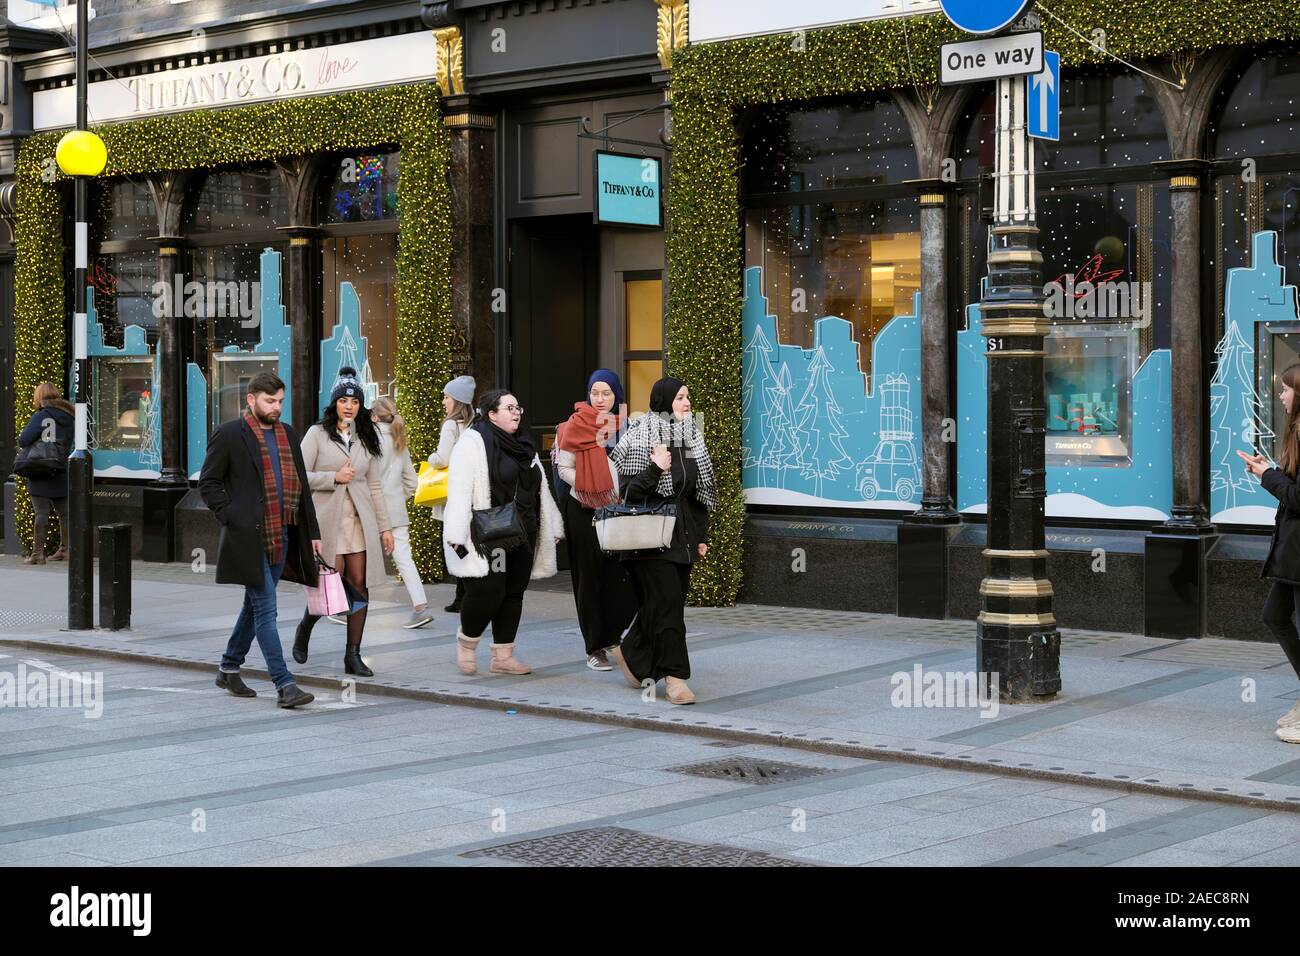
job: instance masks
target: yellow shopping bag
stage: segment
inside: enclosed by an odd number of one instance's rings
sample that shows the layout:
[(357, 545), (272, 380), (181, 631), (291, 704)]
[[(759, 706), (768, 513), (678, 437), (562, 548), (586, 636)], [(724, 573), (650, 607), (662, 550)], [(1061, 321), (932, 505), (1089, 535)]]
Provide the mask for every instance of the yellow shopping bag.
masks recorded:
[(421, 463), (418, 479), (418, 483), (414, 498), (414, 504), (418, 506), (432, 506), (445, 503), (448, 493), (448, 469), (436, 467), (426, 461)]

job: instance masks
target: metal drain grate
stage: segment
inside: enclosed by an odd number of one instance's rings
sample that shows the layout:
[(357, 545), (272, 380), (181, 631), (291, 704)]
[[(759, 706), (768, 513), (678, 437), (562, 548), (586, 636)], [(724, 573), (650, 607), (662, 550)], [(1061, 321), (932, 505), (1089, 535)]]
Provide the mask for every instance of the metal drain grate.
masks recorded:
[(806, 867), (814, 864), (721, 844), (704, 845), (666, 839), (619, 827), (598, 827), (578, 830), (490, 847), (461, 854), (464, 858), (497, 858), (528, 865), (562, 867), (686, 866), (695, 867)]
[(756, 785), (766, 785), (804, 779), (824, 774), (829, 771), (820, 768), (749, 757), (737, 757), (667, 768), (671, 772)]

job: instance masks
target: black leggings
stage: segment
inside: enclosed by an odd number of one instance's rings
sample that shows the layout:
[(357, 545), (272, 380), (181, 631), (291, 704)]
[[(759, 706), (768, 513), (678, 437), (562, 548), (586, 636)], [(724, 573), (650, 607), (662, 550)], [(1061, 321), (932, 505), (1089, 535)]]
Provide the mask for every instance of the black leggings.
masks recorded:
[[(534, 558), (534, 548), (529, 544), (506, 552), (504, 570), (491, 570), (487, 576), (464, 578), (466, 592), (461, 611), (461, 630), (466, 637), (479, 637), (491, 624), (494, 644), (510, 644), (514, 642), (522, 612), (523, 596), (529, 584)], [(488, 556), (490, 569), (499, 559), (494, 553)]]
[(1265, 602), (1261, 619), (1282, 647), (1296, 674), (1300, 678), (1300, 634), (1297, 630), (1296, 613), (1300, 606), (1300, 587), (1282, 582), (1274, 581)]
[[(335, 555), (335, 567), (351, 586), (368, 602), (368, 590), (366, 583), (367, 554), (363, 551), (354, 553)], [(368, 607), (368, 603), (366, 608), (356, 611), (347, 616), (347, 645), (353, 648), (361, 645)], [(302, 625), (309, 636), (319, 618), (308, 612), (304, 614)]]
[(625, 562), (639, 605), (637, 616), (622, 643), (623, 656), (634, 677), (642, 681), (649, 677), (656, 681), (666, 677), (690, 679), (690, 667), (687, 649), (684, 609), (692, 566), (659, 559), (639, 559)]

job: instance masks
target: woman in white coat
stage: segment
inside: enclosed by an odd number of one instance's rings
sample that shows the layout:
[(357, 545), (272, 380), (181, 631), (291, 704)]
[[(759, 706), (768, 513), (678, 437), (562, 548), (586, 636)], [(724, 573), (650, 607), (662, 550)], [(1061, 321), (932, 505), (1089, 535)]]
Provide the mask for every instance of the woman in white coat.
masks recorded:
[[(462, 375), (447, 383), (444, 389), (442, 401), (445, 413), (437, 448), (428, 457), (428, 462), (436, 468), (449, 468), (453, 450), (461, 435), (475, 421), (473, 398), (477, 383), (471, 376)], [(449, 613), (460, 613), (465, 591), (463, 580), (456, 577), (456, 587), (453, 601), (443, 609)], [(443, 521), (445, 504), (436, 504), (431, 508), (434, 520)]]
[(407, 589), (413, 608), (410, 618), (402, 626), (407, 629), (422, 627), (432, 621), (423, 582), (412, 556), (409, 534), (409, 517), (406, 505), (417, 489), (418, 477), (411, 461), (404, 421), (391, 398), (381, 397), (376, 400), (372, 409), (381, 442), (380, 467), (386, 502), (394, 539), (393, 560)]
[[(550, 577), (556, 573), (556, 545), (563, 536), (563, 525), (538, 455), (521, 427), (522, 410), (513, 394), (499, 389), (488, 392), (480, 401), (481, 420), (462, 435), (452, 454), (444, 519), (444, 551), (449, 571), (467, 582), (457, 639), (457, 663), (463, 674), (477, 673), (476, 647), (484, 631), (491, 624), (493, 635), (491, 673), (531, 674), (530, 668), (514, 658), (514, 644), (529, 579)], [(514, 539), (475, 543), (471, 531), (473, 513), (514, 501), (523, 533)]]
[[(393, 537), (381, 478), (379, 437), (370, 414), (363, 403), (364, 392), (353, 368), (343, 367), (335, 384), (321, 421), (311, 426), (302, 439), (302, 453), (321, 533), (321, 559), (335, 568), (366, 601), (369, 587), (383, 586), (387, 579), (383, 555), (393, 551)], [(345, 673), (368, 677), (374, 675), (359, 656), (366, 617), (365, 607), (348, 615)], [(296, 663), (306, 663), (310, 636), (318, 617), (306, 612), (298, 627), (292, 652)]]

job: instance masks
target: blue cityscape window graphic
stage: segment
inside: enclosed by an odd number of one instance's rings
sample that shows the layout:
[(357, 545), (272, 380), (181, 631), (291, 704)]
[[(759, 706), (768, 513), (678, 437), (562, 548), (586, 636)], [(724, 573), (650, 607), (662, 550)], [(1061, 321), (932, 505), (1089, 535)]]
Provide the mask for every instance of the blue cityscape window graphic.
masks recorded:
[(824, 316), (813, 322), (813, 341), (810, 349), (782, 341), (763, 292), (763, 269), (758, 266), (747, 268), (743, 309), (742, 402), (742, 479), (748, 501), (758, 504), (830, 504), (838, 506), (912, 508), (921, 490), (917, 448), (918, 397), (914, 386), (920, 376), (919, 294), (912, 297), (912, 314), (896, 316), (883, 325), (871, 342), (871, 381), (863, 371), (862, 346), (855, 338), (852, 324), (839, 316)]

